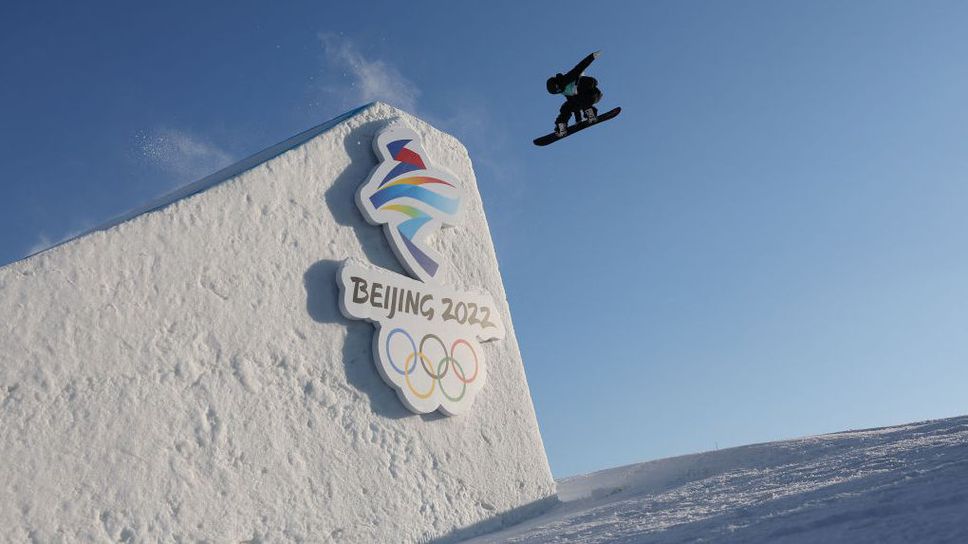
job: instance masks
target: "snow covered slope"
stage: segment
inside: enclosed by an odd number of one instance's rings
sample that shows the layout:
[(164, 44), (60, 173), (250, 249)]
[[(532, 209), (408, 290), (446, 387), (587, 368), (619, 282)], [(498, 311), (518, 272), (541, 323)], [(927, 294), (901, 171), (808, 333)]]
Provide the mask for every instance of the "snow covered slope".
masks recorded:
[(670, 543), (695, 542), (718, 543), (968, 543), (968, 416), (900, 426), (849, 432), (734, 448), (631, 465), (559, 481), (560, 506), (544, 515), (504, 531), (468, 541), (475, 544), (503, 542), (536, 544), (553, 542), (598, 543)]
[[(371, 104), (295, 137), (54, 249), (0, 268), (0, 542), (424, 542), (470, 526), (479, 531), (524, 516), (553, 497), (554, 487), (541, 441), (480, 196), (467, 151), (456, 139), (389, 105)], [(352, 258), (402, 272), (381, 228), (367, 224), (357, 208), (355, 192), (377, 163), (370, 141), (393, 118), (417, 131), (430, 158), (459, 178), (466, 200), (462, 225), (437, 232), (429, 243), (448, 262), (445, 284), (461, 290), (484, 289), (494, 297), (508, 333), (504, 340), (484, 345), (488, 379), (469, 412), (457, 417), (412, 414), (382, 380), (371, 359), (372, 324), (346, 320), (339, 311), (336, 274), (345, 259)]]

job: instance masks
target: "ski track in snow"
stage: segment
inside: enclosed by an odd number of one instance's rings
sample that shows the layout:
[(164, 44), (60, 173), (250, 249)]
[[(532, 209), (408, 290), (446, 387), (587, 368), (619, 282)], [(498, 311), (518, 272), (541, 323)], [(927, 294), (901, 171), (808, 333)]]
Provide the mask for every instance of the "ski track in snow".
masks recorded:
[(543, 515), (513, 527), (467, 541), (476, 544), (503, 542), (522, 544), (578, 542), (583, 543), (738, 543), (742, 542), (801, 543), (839, 542), (862, 543), (968, 543), (968, 416), (948, 419), (862, 431), (853, 431), (721, 450), (626, 466), (558, 481), (560, 504)]

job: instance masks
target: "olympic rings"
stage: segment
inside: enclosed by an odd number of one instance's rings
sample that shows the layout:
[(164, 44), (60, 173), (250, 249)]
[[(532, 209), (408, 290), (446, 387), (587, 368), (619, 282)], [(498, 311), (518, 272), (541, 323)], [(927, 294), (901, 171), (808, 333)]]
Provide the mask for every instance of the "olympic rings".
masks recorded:
[[(442, 349), (445, 355), (443, 361), (448, 360), (446, 346), (442, 340), (437, 336), (433, 334), (426, 334), (421, 340), (419, 347), (419, 351), (422, 355), (424, 352), (424, 346), (428, 339), (432, 339), (436, 340)], [(438, 363), (438, 369), (436, 374), (430, 369), (428, 369), (425, 365), (423, 370), (435, 380), (440, 380), (445, 376), (449, 367), (445, 363), (443, 372), (440, 371), (440, 363)], [(423, 366), (424, 357), (421, 355), (421, 362)]]
[[(480, 369), (480, 361), (474, 345), (466, 339), (460, 338), (452, 342), (449, 351), (441, 338), (433, 334), (424, 335), (418, 345), (407, 331), (401, 328), (395, 328), (387, 335), (385, 343), (385, 352), (389, 363), (393, 370), (404, 377), (404, 381), (411, 393), (420, 399), (426, 399), (432, 396), (439, 384), (440, 392), (449, 400), (455, 402), (460, 401), (465, 395), (469, 385), (475, 381)], [(390, 342), (393, 337), (398, 334), (406, 337), (410, 349), (404, 360), (402, 369), (396, 364)], [(458, 346), (465, 346), (474, 362), (473, 372), (469, 377), (457, 356)], [(419, 367), (430, 380), (430, 387), (425, 391), (418, 390), (411, 377)], [(436, 342), (441, 348), (443, 355), (434, 366), (432, 359), (424, 351), (428, 341)], [(444, 379), (452, 369), (454, 377), (460, 382), (460, 392), (453, 395), (445, 389)]]
[[(390, 341), (395, 334), (403, 334), (409, 341), (412, 347), (412, 352), (417, 353), (416, 345), (410, 335), (404, 330), (400, 328), (395, 328), (387, 335), (385, 349), (388, 355), (390, 354)], [(396, 372), (403, 374), (406, 373), (395, 365), (391, 357), (389, 357), (389, 362)], [(409, 374), (409, 368), (407, 372)]]
[(463, 339), (456, 339), (451, 347), (452, 358), (456, 351), (456, 347), (461, 344), (465, 345), (470, 351), (474, 359), (475, 364), (474, 369), (474, 374), (466, 379), (462, 368), (460, 373), (458, 376), (463, 383), (471, 383), (476, 379), (479, 368), (479, 360), (476, 352), (469, 342)]
[(450, 400), (456, 402), (462, 399), (466, 392), (468, 382), (462, 380), (459, 376), (463, 374), (462, 368), (459, 375), (456, 370), (461, 368), (459, 364), (456, 359), (452, 359), (455, 367), (455, 374), (457, 374), (459, 379), (461, 379), (461, 390), (460, 394), (456, 396), (452, 396), (448, 394), (444, 387), (442, 380), (440, 389), (443, 395)]
[[(411, 373), (407, 372), (405, 375), (405, 381), (408, 387), (418, 398), (423, 399), (429, 398), (433, 393), (437, 383), (437, 380), (431, 380), (431, 388), (425, 393), (418, 392), (411, 382), (410, 377)], [(415, 353), (411, 353), (407, 358), (405, 365), (409, 367), (409, 363), (414, 357)], [(426, 369), (424, 365), (424, 360), (427, 358), (420, 352), (419, 357), (421, 360), (421, 365)], [(414, 368), (416, 367), (416, 363), (414, 363)]]

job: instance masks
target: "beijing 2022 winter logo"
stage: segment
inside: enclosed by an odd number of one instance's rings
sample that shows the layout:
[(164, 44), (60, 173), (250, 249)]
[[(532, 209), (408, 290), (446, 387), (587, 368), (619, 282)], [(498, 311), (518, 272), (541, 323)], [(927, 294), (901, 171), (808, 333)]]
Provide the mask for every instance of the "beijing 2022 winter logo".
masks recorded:
[(395, 255), (413, 279), (385, 269), (348, 260), (342, 266), (339, 277), (341, 311), (347, 318), (370, 320), (376, 328), (373, 347), (374, 361), (383, 379), (396, 390), (402, 402), (415, 413), (428, 413), (439, 409), (450, 416), (462, 413), (470, 407), (485, 381), (486, 365), (480, 342), (503, 338), (506, 331), (490, 294), (461, 292), (439, 284), (444, 258), (426, 244), (426, 238), (441, 227), (458, 225), (462, 217), (462, 193), (458, 179), (451, 173), (433, 166), (416, 131), (398, 123), (379, 132), (373, 142), (374, 150), (380, 162), (360, 188), (356, 200), (361, 213), (371, 224), (382, 225)]

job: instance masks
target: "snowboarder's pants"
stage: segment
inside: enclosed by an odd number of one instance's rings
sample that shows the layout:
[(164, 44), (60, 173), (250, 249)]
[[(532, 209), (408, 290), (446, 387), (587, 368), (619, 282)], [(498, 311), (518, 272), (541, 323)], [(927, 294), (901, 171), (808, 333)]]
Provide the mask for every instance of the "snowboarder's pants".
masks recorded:
[(581, 121), (582, 115), (582, 110), (590, 108), (596, 103), (600, 101), (603, 95), (596, 86), (584, 92), (581, 92), (575, 96), (568, 98), (565, 103), (561, 106), (559, 115), (556, 119), (556, 123), (566, 123), (572, 114), (575, 116), (576, 123)]

